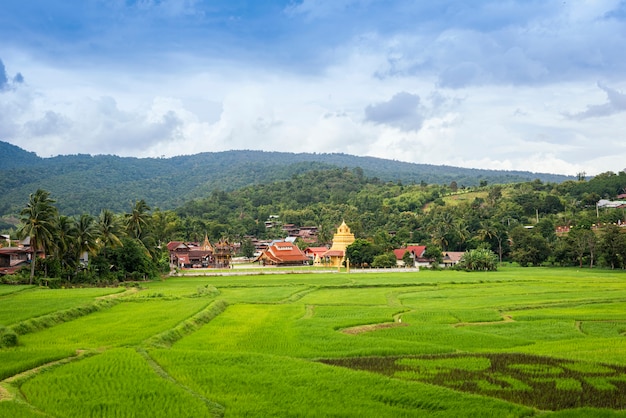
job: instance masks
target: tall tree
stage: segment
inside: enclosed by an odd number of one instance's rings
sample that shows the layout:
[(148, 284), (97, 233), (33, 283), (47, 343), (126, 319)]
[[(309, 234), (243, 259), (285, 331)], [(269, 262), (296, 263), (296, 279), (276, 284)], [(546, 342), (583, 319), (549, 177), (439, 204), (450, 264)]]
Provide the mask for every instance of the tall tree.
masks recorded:
[(82, 214), (76, 223), (76, 240), (77, 260), (85, 253), (93, 255), (97, 250), (98, 226), (94, 217), (88, 214)]
[(29, 237), (32, 252), (31, 269), (29, 284), (33, 282), (37, 254), (40, 250), (45, 257), (47, 249), (53, 242), (55, 234), (57, 215), (57, 209), (53, 204), (56, 202), (50, 198), (50, 192), (39, 189), (34, 193), (30, 194), (27, 206), (20, 213), (20, 217), (21, 225), (18, 231), (18, 235), (23, 238)]
[(621, 228), (616, 225), (608, 225), (605, 229), (601, 237), (599, 244), (599, 255), (606, 265), (610, 265), (612, 269), (623, 266), (626, 258), (626, 235), (621, 232)]
[(376, 255), (380, 254), (379, 249), (375, 245), (364, 239), (356, 239), (353, 243), (348, 246), (345, 251), (345, 255), (350, 264), (361, 267), (365, 265), (371, 265)]
[(121, 238), (124, 236), (124, 230), (120, 218), (111, 211), (107, 209), (103, 209), (100, 214), (97, 221), (98, 234), (98, 238), (104, 254), (106, 257), (107, 248), (121, 246), (122, 244)]
[(544, 262), (550, 255), (550, 249), (546, 240), (542, 235), (538, 233), (520, 226), (511, 229), (510, 236), (512, 243), (512, 248), (511, 255), (514, 261), (518, 262), (522, 266), (526, 266), (530, 264), (537, 266)]
[(172, 211), (163, 211), (156, 209), (152, 215), (152, 222), (154, 239), (160, 247), (172, 240), (174, 235), (179, 231), (181, 223), (180, 219), (176, 213)]
[(595, 248), (595, 233), (590, 229), (577, 227), (570, 230), (567, 237), (567, 241), (571, 247), (579, 263), (579, 267), (582, 268), (585, 255), (590, 254), (590, 266), (593, 267), (593, 251)]
[(498, 254), (500, 263), (502, 262), (503, 250), (503, 241), (507, 236), (505, 228), (501, 223), (491, 220), (487, 220), (481, 223), (481, 228), (477, 232), (479, 238), (484, 241), (495, 239), (497, 243)]
[(141, 239), (148, 228), (150, 216), (149, 212), (150, 208), (143, 199), (136, 202), (132, 208), (130, 213), (126, 215), (126, 226), (128, 234), (133, 238), (137, 239)]

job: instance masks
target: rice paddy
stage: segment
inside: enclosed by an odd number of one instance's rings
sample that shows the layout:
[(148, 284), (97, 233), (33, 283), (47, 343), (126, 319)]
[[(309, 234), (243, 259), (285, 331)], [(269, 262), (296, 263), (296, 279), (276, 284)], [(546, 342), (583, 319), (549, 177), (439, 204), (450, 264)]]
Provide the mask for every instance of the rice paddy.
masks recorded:
[[(626, 416), (626, 273), (568, 269), (528, 269), (505, 267), (496, 272), (480, 273), (425, 271), (406, 273), (299, 273), (274, 275), (173, 277), (159, 282), (142, 283), (139, 291), (124, 293), (124, 288), (70, 289), (0, 286), (0, 334), (16, 340), (15, 346), (0, 347), (0, 416), (22, 417), (149, 416), (363, 416), (367, 417), (428, 416)], [(113, 301), (100, 299), (104, 296), (117, 296)]]

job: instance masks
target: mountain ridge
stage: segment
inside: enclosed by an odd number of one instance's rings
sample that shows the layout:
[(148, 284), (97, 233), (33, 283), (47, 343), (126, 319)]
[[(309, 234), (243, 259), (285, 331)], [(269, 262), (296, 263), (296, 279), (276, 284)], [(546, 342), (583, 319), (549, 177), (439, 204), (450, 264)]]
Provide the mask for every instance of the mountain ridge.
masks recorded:
[(518, 171), (475, 169), (438, 165), (411, 163), (374, 157), (362, 157), (339, 153), (292, 153), (271, 151), (239, 150), (208, 152), (164, 158), (145, 158), (82, 154), (42, 157), (6, 142), (0, 141), (0, 192), (3, 197), (0, 201), (0, 215), (15, 214), (25, 205), (29, 194), (40, 188), (48, 190), (57, 201), (60, 212), (67, 215), (86, 213), (96, 214), (103, 208), (125, 212), (135, 200), (144, 199), (150, 206), (168, 210), (178, 207), (187, 201), (205, 196), (214, 191), (231, 191), (245, 186), (283, 180), (307, 171), (336, 168), (361, 169), (364, 175), (386, 181), (410, 183), (448, 184), (454, 181), (460, 186), (475, 186), (481, 182), (496, 183), (512, 183), (536, 180), (559, 183), (574, 178), (564, 175)]

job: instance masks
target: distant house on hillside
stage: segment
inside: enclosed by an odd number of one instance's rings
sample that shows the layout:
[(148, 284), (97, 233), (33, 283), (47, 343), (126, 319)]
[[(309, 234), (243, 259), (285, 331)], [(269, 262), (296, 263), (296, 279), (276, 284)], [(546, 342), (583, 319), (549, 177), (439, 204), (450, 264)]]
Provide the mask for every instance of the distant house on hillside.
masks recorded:
[(626, 206), (626, 201), (624, 200), (613, 201), (602, 199), (596, 203), (596, 204), (598, 208), (625, 208)]
[(261, 253), (254, 261), (262, 263), (264, 265), (274, 265), (279, 266), (308, 264), (309, 259), (294, 243), (285, 241), (277, 241), (272, 243), (264, 250)]

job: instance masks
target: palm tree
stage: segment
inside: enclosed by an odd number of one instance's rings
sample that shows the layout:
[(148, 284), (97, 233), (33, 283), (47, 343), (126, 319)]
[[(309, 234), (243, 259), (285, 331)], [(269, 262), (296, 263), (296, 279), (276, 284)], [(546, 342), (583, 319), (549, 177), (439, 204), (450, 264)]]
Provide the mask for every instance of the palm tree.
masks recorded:
[(18, 231), (18, 235), (22, 238), (29, 237), (32, 251), (31, 270), (29, 284), (33, 282), (37, 254), (40, 250), (45, 257), (47, 248), (51, 246), (54, 238), (57, 224), (57, 208), (53, 206), (54, 200), (50, 198), (50, 192), (39, 189), (34, 193), (30, 194), (27, 206), (20, 212), (21, 220), (21, 225)]
[(126, 228), (129, 235), (136, 239), (141, 239), (149, 223), (150, 216), (149, 212), (150, 208), (143, 199), (136, 202), (130, 213), (126, 215)]
[(74, 255), (79, 259), (83, 253), (89, 253), (93, 254), (97, 250), (98, 227), (95, 218), (88, 214), (82, 214), (76, 223), (76, 246), (77, 254)]
[(506, 232), (503, 226), (499, 224), (492, 221), (485, 221), (481, 223), (481, 228), (477, 232), (480, 239), (484, 241), (494, 238), (497, 240), (498, 246), (498, 250), (499, 262), (502, 263), (502, 255), (503, 251), (502, 244), (503, 240), (506, 235)]
[(147, 256), (153, 259), (155, 255), (154, 240), (150, 233), (149, 234), (152, 221), (152, 217), (149, 212), (150, 208), (143, 199), (136, 202), (129, 214), (126, 214), (126, 230), (129, 236), (135, 239), (140, 246), (142, 246)]
[(111, 211), (107, 209), (103, 209), (100, 214), (97, 221), (98, 235), (99, 243), (102, 247), (106, 257), (106, 249), (109, 247), (113, 247), (122, 246), (121, 238), (124, 234), (123, 226), (118, 217)]
[(67, 267), (75, 267), (75, 261), (72, 255), (76, 239), (76, 222), (72, 218), (65, 216), (59, 216), (57, 223), (55, 253), (55, 257), (60, 261), (62, 266)]

